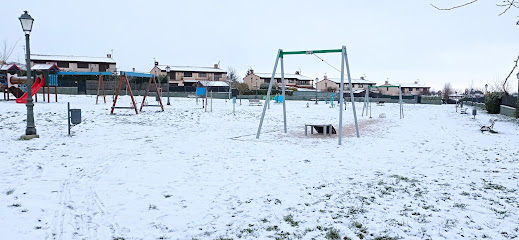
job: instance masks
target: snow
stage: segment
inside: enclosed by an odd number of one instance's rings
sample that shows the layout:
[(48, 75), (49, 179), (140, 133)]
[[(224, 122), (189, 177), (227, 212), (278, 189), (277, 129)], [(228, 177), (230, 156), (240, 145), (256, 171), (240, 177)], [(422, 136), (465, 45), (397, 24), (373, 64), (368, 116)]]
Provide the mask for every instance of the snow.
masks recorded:
[(83, 56), (61, 55), (53, 55), (35, 54), (31, 54), (31, 60), (34, 61), (59, 61), (78, 62), (82, 62), (103, 63), (117, 63), (114, 59), (106, 57), (93, 57)]
[[(95, 104), (95, 96), (75, 96), (59, 95), (59, 103), (36, 103), (34, 107), (36, 126), (40, 138), (27, 141), (17, 140), (25, 131), (26, 106), (0, 100), (0, 139), (3, 143), (0, 153), (0, 228), (3, 239), (216, 239), (222, 238), (245, 239), (322, 239), (333, 230), (339, 230), (340, 239), (372, 239), (383, 236), (410, 239), (479, 239), (483, 238), (500, 239), (513, 238), (519, 235), (518, 160), (519, 125), (518, 120), (487, 114), (480, 110), (476, 117), (455, 113), (455, 105), (404, 105), (405, 119), (399, 119), (398, 104), (372, 105), (372, 118), (361, 116), (362, 103), (356, 103), (361, 137), (355, 137), (351, 102), (344, 113), (344, 145), (337, 146), (337, 136), (304, 135), (304, 124), (333, 124), (338, 130), (338, 107), (332, 108), (323, 102), (287, 101), (288, 134), (283, 133), (282, 105), (272, 103), (266, 115), (260, 139), (254, 138), (263, 107), (249, 106), (246, 100), (236, 102), (236, 115), (232, 114), (232, 101), (212, 99), (212, 112), (205, 112), (195, 99), (174, 98), (162, 113), (151, 107), (136, 115), (130, 110), (116, 109), (115, 115), (109, 115), (110, 103)], [(72, 128), (72, 137), (67, 136), (67, 101), (74, 108), (82, 108), (82, 123)], [(480, 125), (487, 125), (491, 116), (499, 119), (494, 128), (498, 133), (479, 132)], [(130, 106), (130, 97), (120, 97), (117, 106)], [(377, 118), (383, 112), (387, 118)]]

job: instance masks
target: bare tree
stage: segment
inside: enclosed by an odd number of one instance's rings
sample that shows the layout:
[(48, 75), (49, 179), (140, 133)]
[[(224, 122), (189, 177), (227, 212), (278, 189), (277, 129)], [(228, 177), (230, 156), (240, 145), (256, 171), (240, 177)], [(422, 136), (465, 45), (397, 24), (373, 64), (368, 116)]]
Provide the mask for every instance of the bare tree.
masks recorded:
[(445, 84), (441, 92), (443, 94), (442, 98), (446, 100), (450, 99), (449, 98), (449, 94), (450, 96), (453, 92), (453, 89), (451, 85), (451, 83), (445, 83)]
[[(519, 8), (519, 1), (517, 0), (502, 0), (502, 3), (498, 4), (496, 4), (496, 6), (500, 7), (504, 10), (497, 16), (500, 16), (504, 14), (513, 7), (515, 8)], [(433, 7), (438, 10), (447, 10), (445, 11), (452, 10), (458, 8), (464, 7), (468, 5), (473, 4), (479, 1), (480, 0), (471, 0), (473, 1), (468, 1), (462, 4), (457, 5), (449, 7), (443, 8), (438, 7), (435, 5), (431, 3), (429, 4)], [(519, 25), (519, 21), (515, 24)]]
[(15, 48), (19, 41), (20, 40), (16, 41), (16, 42), (13, 46), (9, 47), (6, 39), (5, 41), (4, 39), (2, 48), (0, 52), (0, 62), (7, 63)]
[(508, 79), (502, 80), (498, 79), (494, 80), (493, 84), (490, 86), (492, 92), (498, 92), (506, 94), (504, 95), (509, 95), (513, 88), (512, 84)]

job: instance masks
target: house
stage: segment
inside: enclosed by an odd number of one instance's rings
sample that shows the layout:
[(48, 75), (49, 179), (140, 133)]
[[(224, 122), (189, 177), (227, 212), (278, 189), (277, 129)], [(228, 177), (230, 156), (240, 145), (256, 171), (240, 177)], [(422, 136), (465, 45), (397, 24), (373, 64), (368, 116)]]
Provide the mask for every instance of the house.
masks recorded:
[[(168, 75), (166, 71), (166, 67), (169, 66), (170, 70), (169, 75), (169, 82), (171, 86), (195, 86), (199, 84), (199, 82), (210, 81), (226, 81), (227, 77), (227, 72), (219, 68), (218, 64), (216, 64), (212, 67), (205, 67), (183, 66), (159, 65), (159, 63), (155, 61), (155, 67), (149, 72), (157, 76), (164, 76)], [(223, 85), (220, 83), (215, 83), (212, 85)], [(210, 83), (205, 82), (205, 86)], [(228, 86), (227, 84), (224, 85)]]
[(409, 96), (424, 95), (429, 93), (430, 87), (420, 84), (416, 81), (413, 83), (390, 83), (387, 81), (385, 81), (385, 84), (381, 85), (378, 89), (382, 95), (398, 96), (399, 94), (399, 89), (397, 88), (388, 88), (390, 87), (385, 88), (382, 86), (400, 86), (402, 90), (402, 94), (405, 95)]
[[(260, 89), (261, 84), (269, 84), (272, 77), (272, 73), (255, 73), (253, 69), (250, 69), (247, 73), (247, 75), (243, 78), (244, 82), (248, 85), (250, 90)], [(296, 71), (295, 74), (284, 74), (285, 84), (286, 87), (295, 87), (300, 88), (313, 89), (313, 80), (312, 78), (301, 75), (299, 71)], [(281, 78), (281, 74), (275, 74), (274, 82), (273, 87), (277, 88), (282, 86)]]
[[(316, 87), (318, 91), (330, 91), (334, 92), (340, 90), (340, 85), (341, 79), (339, 78), (328, 78), (325, 74), (324, 78), (316, 83)], [(365, 79), (366, 78), (362, 77), (359, 79), (351, 79), (352, 83), (352, 87), (355, 94), (361, 93), (365, 91), (368, 87), (368, 86), (372, 86), (376, 85), (376, 83)], [(349, 93), (349, 83), (347, 78), (345, 76), (344, 81), (344, 89), (345, 93)]]
[(31, 54), (31, 67), (37, 64), (53, 64), (60, 68), (61, 71), (74, 72), (117, 72), (116, 61), (110, 56), (112, 55), (108, 53), (106, 57), (96, 57), (74, 56), (57, 55), (53, 55)]

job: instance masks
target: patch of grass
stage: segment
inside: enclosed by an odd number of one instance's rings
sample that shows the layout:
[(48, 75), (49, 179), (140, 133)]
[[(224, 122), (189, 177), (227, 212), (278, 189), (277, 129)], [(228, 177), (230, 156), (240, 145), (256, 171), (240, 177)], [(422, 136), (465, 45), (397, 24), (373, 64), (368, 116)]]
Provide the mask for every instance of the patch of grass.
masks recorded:
[(125, 238), (121, 237), (113, 237), (113, 240), (125, 240)]
[(21, 207), (21, 204), (17, 203), (12, 203), (14, 204), (9, 205), (9, 207)]
[(157, 206), (152, 204), (149, 204), (149, 210), (158, 210)]
[(6, 191), (6, 195), (10, 195), (14, 193), (15, 189), (13, 188), (10, 189)]
[(24, 209), (20, 211), (24, 213), (29, 211), (28, 210), (28, 209)]
[(386, 235), (384, 236), (375, 237), (373, 240), (397, 240), (401, 238), (396, 237), (390, 237)]
[(233, 240), (233, 238), (229, 238), (220, 236), (220, 237), (215, 240)]
[(170, 239), (170, 237), (164, 236), (159, 236), (161, 237), (157, 238), (161, 240)]
[(294, 220), (292, 215), (288, 215), (284, 217), (284, 221), (288, 223), (293, 227), (297, 227), (299, 224), (300, 223)]
[(461, 203), (456, 203), (452, 206), (454, 207), (462, 209), (465, 209), (467, 206), (467, 204)]
[(38, 230), (42, 228), (41, 226), (36, 226), (35, 229)]
[(332, 227), (333, 228), (330, 228), (325, 236), (326, 239), (331, 240), (340, 240), (340, 232), (339, 230)]
[(240, 231), (242, 233), (246, 233), (250, 234), (250, 233), (254, 232), (254, 230), (250, 228), (247, 228)]
[(169, 194), (165, 194), (164, 196), (165, 198), (169, 198), (173, 196)]
[(262, 222), (265, 223), (270, 222), (265, 218), (261, 219)]
[(464, 191), (460, 194), (463, 196), (470, 196), (470, 193)]
[(484, 189), (493, 189), (502, 191), (506, 191), (506, 187), (505, 187), (501, 185), (490, 182), (485, 182), (484, 185)]

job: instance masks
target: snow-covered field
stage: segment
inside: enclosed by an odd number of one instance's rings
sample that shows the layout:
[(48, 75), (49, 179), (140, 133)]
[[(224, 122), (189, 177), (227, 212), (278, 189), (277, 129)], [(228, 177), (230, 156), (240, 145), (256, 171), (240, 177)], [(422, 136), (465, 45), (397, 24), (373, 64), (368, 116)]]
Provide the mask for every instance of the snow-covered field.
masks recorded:
[[(337, 136), (304, 136), (304, 123), (332, 123), (337, 127), (339, 109), (328, 105), (294, 101), (287, 102), (288, 134), (283, 133), (282, 105), (272, 104), (266, 115), (262, 135), (258, 141), (255, 136), (262, 107), (249, 106), (245, 100), (236, 106), (236, 115), (232, 115), (232, 103), (213, 99), (213, 112), (206, 112), (192, 99), (173, 98), (165, 112), (158, 112), (156, 108), (147, 108), (137, 116), (130, 110), (117, 110), (115, 115), (109, 115), (110, 103), (95, 105), (95, 96), (60, 96), (59, 103), (35, 103), (36, 128), (41, 138), (28, 141), (17, 140), (25, 131), (26, 107), (12, 102), (0, 101), (0, 239), (332, 239), (505, 239), (519, 237), (519, 123), (512, 119), (478, 112), (475, 120), (470, 116), (456, 113), (453, 105), (404, 105), (405, 119), (399, 119), (398, 105), (373, 106), (373, 118), (361, 117), (362, 103), (356, 103), (362, 137), (355, 138), (351, 104), (344, 113), (344, 137), (342, 146), (337, 146)], [(72, 129), (73, 137), (67, 137), (67, 101), (74, 108), (82, 108), (83, 122)], [(500, 118), (495, 126), (496, 134), (479, 132), (480, 125), (487, 124), (491, 117)], [(117, 106), (129, 106), (129, 98), (122, 97)], [(380, 113), (385, 113), (387, 118), (379, 118)]]

